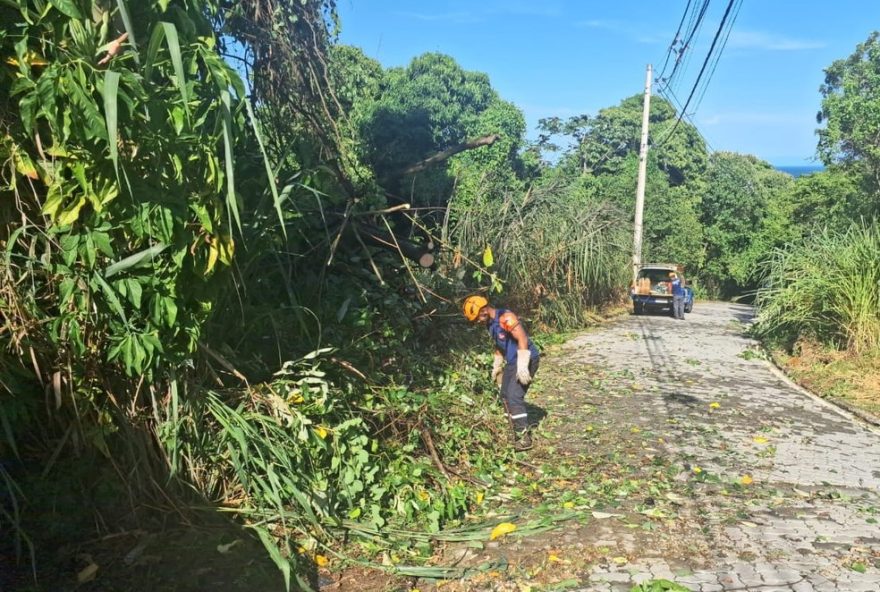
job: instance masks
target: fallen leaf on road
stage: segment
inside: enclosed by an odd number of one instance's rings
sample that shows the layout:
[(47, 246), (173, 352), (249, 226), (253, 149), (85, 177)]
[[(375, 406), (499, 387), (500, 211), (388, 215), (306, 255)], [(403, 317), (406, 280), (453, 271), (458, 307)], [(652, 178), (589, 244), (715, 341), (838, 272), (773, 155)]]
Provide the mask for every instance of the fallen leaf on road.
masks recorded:
[(626, 557), (621, 556), (617, 556), (617, 557), (612, 558), (612, 560), (615, 564), (620, 565), (625, 565), (628, 561)]
[(622, 517), (622, 514), (608, 513), (596, 511), (592, 511), (592, 516), (597, 519), (605, 519), (615, 517)]
[(515, 524), (507, 522), (497, 525), (491, 532), (490, 536), (490, 540), (494, 540), (509, 533), (514, 532), (517, 528)]
[(710, 408), (715, 409), (720, 408), (720, 403), (718, 402), (711, 402), (709, 406)]
[(242, 539), (236, 539), (228, 544), (223, 544), (217, 545), (217, 551), (222, 554), (228, 554), (233, 547), (242, 542)]
[(757, 436), (753, 438), (753, 442), (757, 444), (761, 444), (762, 445), (768, 443), (768, 439), (762, 436)]
[(753, 483), (753, 479), (750, 475), (746, 474), (742, 476), (740, 482), (744, 485), (749, 485)]
[(87, 567), (83, 568), (77, 575), (77, 582), (82, 583), (88, 582), (95, 579), (99, 566), (94, 563), (90, 563)]
[(668, 493), (664, 495), (666, 499), (674, 503), (679, 504), (683, 503), (684, 499), (680, 496), (676, 494), (672, 493)]

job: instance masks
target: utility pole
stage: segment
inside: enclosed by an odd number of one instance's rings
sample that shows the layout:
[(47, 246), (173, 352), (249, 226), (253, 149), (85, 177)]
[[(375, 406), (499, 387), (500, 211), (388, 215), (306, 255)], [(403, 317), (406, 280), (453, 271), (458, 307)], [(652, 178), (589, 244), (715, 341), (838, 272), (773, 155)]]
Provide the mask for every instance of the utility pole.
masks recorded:
[(648, 131), (651, 91), (652, 73), (652, 66), (648, 63), (646, 75), (643, 105), (643, 111), (639, 161), (635, 217), (634, 228), (633, 257), (633, 282), (635, 283), (641, 262), (642, 242), (642, 231), (646, 178), (647, 153), (648, 149)]

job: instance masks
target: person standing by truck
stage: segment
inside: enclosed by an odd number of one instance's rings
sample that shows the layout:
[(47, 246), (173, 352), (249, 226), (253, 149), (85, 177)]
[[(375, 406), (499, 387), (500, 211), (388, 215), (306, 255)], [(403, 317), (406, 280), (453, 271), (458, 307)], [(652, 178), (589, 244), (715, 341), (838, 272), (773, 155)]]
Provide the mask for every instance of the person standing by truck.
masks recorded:
[(469, 321), (484, 323), (495, 346), (494, 360), (491, 378), (496, 382), (501, 377), (501, 396), (514, 432), (514, 449), (518, 451), (528, 450), (532, 447), (527, 410), (524, 400), (530, 384), (538, 368), (540, 355), (516, 314), (506, 309), (492, 307), (484, 296), (472, 295), (463, 302), (463, 314)]
[(685, 290), (680, 277), (674, 272), (670, 272), (669, 275), (671, 281), (671, 285), (673, 298), (673, 317), (678, 320), (684, 320), (684, 310)]

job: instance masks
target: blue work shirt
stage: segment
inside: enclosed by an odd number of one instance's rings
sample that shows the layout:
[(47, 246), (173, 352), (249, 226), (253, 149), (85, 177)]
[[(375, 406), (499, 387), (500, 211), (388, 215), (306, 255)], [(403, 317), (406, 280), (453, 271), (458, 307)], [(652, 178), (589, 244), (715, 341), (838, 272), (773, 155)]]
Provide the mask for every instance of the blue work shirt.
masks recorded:
[(672, 285), (672, 292), (673, 296), (685, 296), (685, 290), (683, 286), (680, 278), (674, 278), (671, 283)]
[[(516, 363), (517, 359), (518, 341), (510, 334), (516, 326), (520, 324), (518, 317), (510, 311), (505, 309), (497, 309), (496, 314), (494, 319), (488, 319), (487, 326), (489, 333), (495, 344), (497, 349), (501, 352), (508, 363)], [(540, 353), (526, 333), (528, 341), (528, 348), (531, 353), (531, 358), (538, 358)]]

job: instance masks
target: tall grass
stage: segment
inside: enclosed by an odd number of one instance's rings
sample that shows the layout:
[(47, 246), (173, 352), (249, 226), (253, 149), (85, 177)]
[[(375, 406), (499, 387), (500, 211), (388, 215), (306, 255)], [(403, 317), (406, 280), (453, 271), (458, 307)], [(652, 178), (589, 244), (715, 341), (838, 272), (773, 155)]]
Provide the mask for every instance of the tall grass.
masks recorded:
[(504, 300), (536, 311), (542, 321), (562, 329), (577, 327), (589, 318), (589, 309), (620, 296), (627, 285), (629, 270), (630, 226), (622, 212), (606, 202), (582, 194), (576, 186), (555, 183), (517, 196), (508, 195), (503, 201), (485, 201), (460, 210), (453, 209), (457, 222), (449, 235), (464, 253), (480, 252), (490, 244), (498, 263), (499, 275), (506, 280)]
[(764, 285), (757, 293), (759, 312), (757, 331), (764, 336), (790, 346), (803, 337), (855, 353), (880, 348), (880, 227), (875, 219), (872, 223), (853, 224), (846, 232), (821, 231), (800, 242), (778, 250), (763, 267)]

